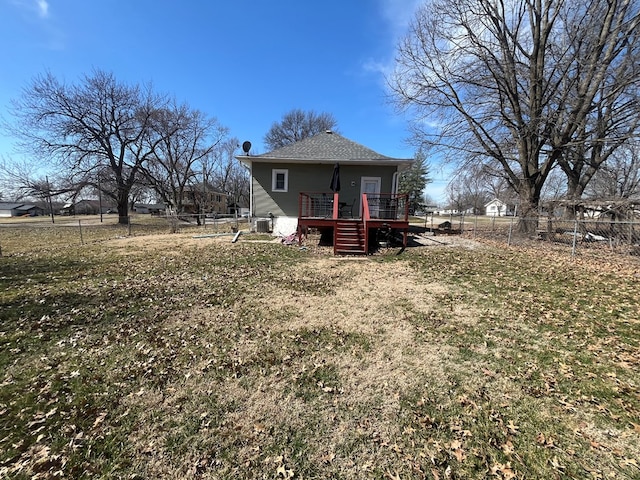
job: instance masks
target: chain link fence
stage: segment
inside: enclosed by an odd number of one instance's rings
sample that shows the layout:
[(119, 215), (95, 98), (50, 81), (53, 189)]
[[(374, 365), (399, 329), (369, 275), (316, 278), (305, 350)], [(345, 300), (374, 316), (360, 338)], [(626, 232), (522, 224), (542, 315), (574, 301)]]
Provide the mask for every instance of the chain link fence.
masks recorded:
[(108, 215), (66, 216), (54, 217), (54, 221), (49, 217), (6, 218), (0, 219), (0, 255), (7, 255), (40, 249), (62, 248), (72, 245), (82, 245), (126, 237), (176, 233), (199, 235), (220, 234), (230, 233), (247, 227), (247, 219), (231, 217), (211, 218), (200, 215), (156, 216), (148, 214), (135, 214), (126, 218), (126, 223), (120, 223), (117, 215)]
[(521, 244), (531, 242), (545, 242), (558, 246), (567, 246), (573, 256), (582, 249), (587, 249), (591, 251), (604, 250), (621, 254), (640, 255), (640, 220), (617, 220), (609, 218), (592, 218), (572, 219), (543, 216), (535, 218), (470, 216), (452, 217), (449, 221), (454, 232), (462, 234), (468, 237), (489, 239), (510, 244)]

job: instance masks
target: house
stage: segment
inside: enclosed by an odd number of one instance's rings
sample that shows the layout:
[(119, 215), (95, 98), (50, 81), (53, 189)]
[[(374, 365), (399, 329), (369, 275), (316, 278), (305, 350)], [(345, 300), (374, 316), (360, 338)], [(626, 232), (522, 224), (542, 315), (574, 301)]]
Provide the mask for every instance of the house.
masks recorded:
[(0, 202), (0, 217), (8, 218), (8, 217), (31, 216), (43, 215), (43, 210), (39, 207), (35, 205), (15, 202)]
[(473, 208), (461, 209), (456, 208), (451, 206), (450, 206), (438, 211), (438, 215), (444, 216), (453, 215), (453, 216), (472, 215), (473, 213)]
[(512, 211), (507, 204), (500, 200), (495, 198), (489, 202), (485, 204), (485, 211), (487, 216), (505, 216), (511, 213)]
[[(360, 243), (354, 250), (365, 254), (368, 250), (368, 242), (369, 230), (393, 223), (393, 227), (403, 231), (405, 242), (408, 225), (407, 198), (397, 194), (399, 174), (410, 166), (414, 160), (387, 157), (331, 131), (327, 131), (264, 154), (235, 156), (250, 170), (250, 210), (253, 217), (271, 220), (274, 233), (284, 236), (296, 231), (300, 234), (312, 227), (336, 233), (347, 226), (355, 230)], [(334, 237), (334, 250), (338, 243)]]
[(117, 208), (109, 202), (92, 199), (83, 199), (76, 202), (66, 203), (60, 211), (60, 214), (65, 215), (97, 215), (101, 213), (109, 213)]
[(147, 204), (145, 203), (135, 203), (133, 207), (133, 211), (137, 213), (142, 214), (160, 215), (165, 213), (166, 206), (162, 203)]
[(217, 191), (207, 184), (206, 186), (200, 185), (187, 186), (183, 189), (181, 201), (183, 212), (191, 214), (210, 213), (222, 214), (227, 213), (227, 195)]

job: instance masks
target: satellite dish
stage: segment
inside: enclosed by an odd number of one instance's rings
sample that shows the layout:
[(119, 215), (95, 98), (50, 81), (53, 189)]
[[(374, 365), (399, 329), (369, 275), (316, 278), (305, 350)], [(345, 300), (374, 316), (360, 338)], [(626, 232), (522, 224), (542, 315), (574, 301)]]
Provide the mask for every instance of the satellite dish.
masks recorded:
[(242, 145), (242, 148), (246, 155), (248, 155), (251, 148), (251, 144), (249, 141), (245, 141)]

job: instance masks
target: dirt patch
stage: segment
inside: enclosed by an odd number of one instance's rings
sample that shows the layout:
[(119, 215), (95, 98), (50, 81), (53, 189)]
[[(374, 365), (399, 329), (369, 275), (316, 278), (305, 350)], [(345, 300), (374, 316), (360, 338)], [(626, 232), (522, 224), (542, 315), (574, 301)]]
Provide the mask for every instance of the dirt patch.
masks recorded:
[[(154, 416), (157, 411), (169, 412), (183, 424), (201, 416), (202, 425), (208, 422), (207, 411), (195, 402), (186, 409), (191, 417), (186, 417), (178, 407), (194, 398), (206, 398), (214, 394), (220, 399), (242, 399), (241, 408), (225, 413), (217, 432), (233, 431), (233, 435), (245, 438), (246, 446), (236, 452), (245, 462), (253, 462), (259, 455), (252, 447), (265, 441), (285, 424), (294, 430), (309, 430), (310, 408), (318, 408), (322, 415), (315, 434), (323, 440), (313, 444), (309, 453), (322, 465), (321, 455), (338, 456), (340, 449), (364, 438), (379, 439), (380, 444), (393, 444), (401, 434), (397, 415), (401, 409), (402, 395), (426, 380), (435, 384), (444, 384), (455, 352), (450, 346), (420, 338), (419, 323), (440, 307), (439, 298), (448, 291), (448, 286), (426, 280), (406, 262), (385, 262), (376, 257), (335, 257), (327, 251), (319, 250), (305, 261), (287, 265), (287, 282), (263, 284), (248, 296), (252, 312), (261, 312), (260, 319), (245, 318), (235, 311), (222, 320), (216, 308), (188, 311), (178, 322), (187, 325), (225, 321), (241, 326), (226, 361), (240, 366), (263, 361), (265, 349), (275, 356), (277, 367), (267, 367), (263, 374), (248, 381), (245, 377), (230, 378), (223, 383), (209, 383), (194, 367), (193, 376), (171, 394), (161, 399), (154, 391), (129, 400)], [(224, 238), (196, 239), (172, 235), (151, 239), (134, 239), (144, 248), (175, 248), (186, 245), (205, 246), (215, 242), (229, 242)], [(162, 439), (176, 433), (175, 428), (148, 421), (148, 428), (135, 440), (141, 453), (147, 453), (158, 446), (149, 444), (148, 438)], [(372, 465), (386, 461), (384, 451), (375, 449), (363, 442), (363, 451), (358, 454)], [(149, 473), (162, 474), (170, 471), (159, 450), (148, 467)], [(295, 356), (306, 336), (314, 338), (327, 334), (328, 341), (309, 347), (311, 352)], [(361, 475), (360, 467), (344, 459), (335, 461), (335, 466), (355, 478)], [(315, 380), (314, 371), (334, 371), (338, 385), (325, 385)], [(450, 311), (451, 321), (472, 322), (474, 317), (468, 306), (466, 310)], [(298, 395), (304, 378), (311, 379), (307, 388), (321, 395), (307, 400)], [(186, 401), (184, 391), (190, 392)], [(257, 336), (253, 329), (261, 330)]]
[[(169, 234), (162, 234), (121, 237), (104, 242), (111, 248), (119, 249), (123, 254), (127, 251), (133, 252), (164, 250), (168, 252), (176, 252), (182, 248), (207, 248), (213, 244), (227, 244), (231, 246), (246, 243), (269, 243), (280, 244), (282, 239), (275, 237), (270, 240), (255, 240), (244, 234), (239, 235), (236, 244), (231, 243), (236, 234), (228, 233), (206, 234)], [(477, 241), (459, 236), (438, 236), (410, 235), (409, 239), (408, 248), (460, 248), (473, 249), (482, 248), (482, 243)], [(322, 257), (329, 257), (333, 260), (366, 260), (367, 256), (350, 256), (342, 257), (333, 255), (333, 247), (319, 245), (319, 235), (310, 235), (303, 243), (303, 248)], [(379, 250), (373, 255), (386, 255), (400, 253), (400, 247)], [(283, 245), (283, 248), (299, 248), (297, 244), (292, 245)]]

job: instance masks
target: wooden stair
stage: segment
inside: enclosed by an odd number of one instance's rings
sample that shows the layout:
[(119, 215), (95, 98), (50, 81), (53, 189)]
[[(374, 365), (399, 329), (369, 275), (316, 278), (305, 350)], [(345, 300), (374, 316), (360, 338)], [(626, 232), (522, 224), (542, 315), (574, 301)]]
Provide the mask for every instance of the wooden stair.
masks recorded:
[(334, 232), (334, 254), (367, 254), (364, 226), (364, 223), (359, 220), (338, 220), (335, 225)]

